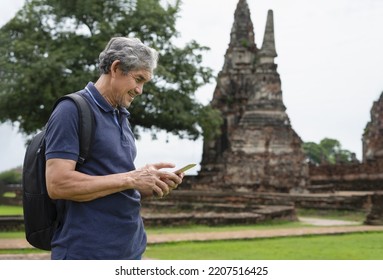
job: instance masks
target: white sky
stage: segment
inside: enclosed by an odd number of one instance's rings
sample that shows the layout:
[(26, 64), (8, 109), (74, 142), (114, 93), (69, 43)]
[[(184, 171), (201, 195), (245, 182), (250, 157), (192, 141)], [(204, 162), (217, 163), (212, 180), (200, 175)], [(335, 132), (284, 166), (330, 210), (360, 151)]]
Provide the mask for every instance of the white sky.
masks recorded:
[[(370, 118), (370, 110), (374, 101), (378, 99), (383, 89), (383, 0), (247, 0), (255, 30), (256, 46), (261, 47), (268, 8), (274, 10), (274, 21), (278, 71), (281, 77), (283, 97), (293, 128), (305, 142), (310, 141), (318, 142), (325, 137), (333, 138), (339, 140), (344, 148), (356, 153), (361, 160), (363, 131)], [(212, 49), (204, 55), (204, 64), (213, 68), (216, 74), (222, 69), (225, 52), (229, 42), (234, 13), (238, 0), (184, 0), (177, 28), (182, 36), (177, 43), (182, 44), (193, 39)], [(159, 141), (151, 141), (150, 136), (145, 134), (137, 144), (138, 150), (137, 167), (147, 163), (162, 161), (169, 161), (182, 165), (192, 162), (199, 163), (202, 155), (202, 140), (194, 142), (176, 139), (163, 133), (159, 135)], [(8, 169), (22, 164), (24, 153), (24, 139), (9, 125), (0, 125), (0, 171)], [(0, 0), (0, 26), (13, 16), (17, 9), (21, 7), (23, 0)], [(197, 92), (197, 98), (205, 104), (211, 100), (215, 86), (213, 82)]]

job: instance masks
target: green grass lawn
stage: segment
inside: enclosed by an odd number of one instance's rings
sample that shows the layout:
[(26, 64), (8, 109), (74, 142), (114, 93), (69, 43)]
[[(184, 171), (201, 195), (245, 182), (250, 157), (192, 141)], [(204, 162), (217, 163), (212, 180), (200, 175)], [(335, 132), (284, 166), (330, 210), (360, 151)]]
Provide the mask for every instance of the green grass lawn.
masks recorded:
[(23, 210), (22, 206), (16, 206), (4, 205), (0, 205), (0, 215), (23, 215)]
[(270, 238), (262, 239), (231, 241), (195, 242), (188, 242), (161, 244), (148, 246), (146, 251), (144, 257), (152, 259), (173, 260), (276, 260), (383, 260), (383, 232), (377, 232), (373, 233), (361, 233), (337, 235), (294, 237)]
[(0, 239), (4, 239), (8, 238), (12, 239), (13, 238), (25, 238), (25, 233), (23, 231), (11, 232), (6, 231), (4, 232), (0, 232)]
[[(371, 232), (367, 233), (358, 233), (334, 235), (294, 237), (268, 238), (248, 240), (224, 241), (192, 242), (184, 242), (153, 245), (149, 245), (144, 255), (144, 258), (164, 260), (383, 260), (383, 232)], [(47, 252), (35, 249), (18, 249), (16, 250), (0, 250), (0, 254), (19, 253), (45, 253)]]
[[(248, 240), (170, 243), (154, 245), (149, 245), (144, 255), (144, 258), (170, 260), (182, 259), (189, 260), (221, 259), (232, 260), (250, 260), (254, 259), (271, 260), (366, 260), (376, 259), (383, 260), (383, 231), (373, 233), (361, 233), (337, 235), (319, 236), (292, 237), (270, 238)], [(256, 225), (222, 226), (213, 227), (194, 225), (175, 227), (147, 227), (148, 234), (185, 233), (196, 232), (209, 232), (254, 230), (308, 227), (300, 222), (272, 221)], [(305, 216), (344, 220), (363, 221), (365, 217), (364, 213), (341, 211), (319, 212), (315, 210), (298, 210), (298, 216)], [(0, 215), (22, 215), (22, 207), (14, 206), (0, 206)], [(0, 232), (0, 238), (25, 238), (24, 232)], [(26, 250), (0, 250), (0, 254), (13, 253), (26, 253)], [(38, 250), (32, 250), (27, 252), (46, 252)]]

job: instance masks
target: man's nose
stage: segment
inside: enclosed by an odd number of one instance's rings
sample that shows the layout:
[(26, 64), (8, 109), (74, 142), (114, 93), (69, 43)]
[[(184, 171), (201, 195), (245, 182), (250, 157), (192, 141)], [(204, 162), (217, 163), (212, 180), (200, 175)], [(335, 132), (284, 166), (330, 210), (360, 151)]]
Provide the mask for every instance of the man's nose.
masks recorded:
[(143, 85), (137, 85), (135, 89), (136, 94), (141, 95), (143, 91)]

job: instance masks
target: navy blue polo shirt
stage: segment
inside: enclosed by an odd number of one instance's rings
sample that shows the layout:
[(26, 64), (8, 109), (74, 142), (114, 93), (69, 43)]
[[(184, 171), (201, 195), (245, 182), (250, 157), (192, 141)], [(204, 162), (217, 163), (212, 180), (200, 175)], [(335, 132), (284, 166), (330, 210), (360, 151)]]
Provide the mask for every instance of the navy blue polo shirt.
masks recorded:
[[(141, 200), (140, 193), (136, 190), (127, 190), (87, 202), (64, 201), (65, 209), (63, 224), (55, 233), (52, 242), (52, 259), (138, 259), (143, 253), (146, 246), (146, 236), (140, 214)], [(89, 102), (93, 110), (95, 119), (95, 134), (89, 157), (83, 165), (78, 166), (78, 171), (91, 175), (106, 175), (130, 171), (135, 169), (134, 162), (136, 151), (134, 136), (128, 124), (127, 118), (130, 113), (124, 108), (119, 108), (119, 119), (114, 108), (105, 100), (92, 83), (88, 83), (85, 89), (80, 92)], [(58, 158), (77, 161), (79, 156), (78, 117), (77, 106), (70, 100), (63, 100), (55, 109), (48, 122), (46, 132), (46, 159)]]

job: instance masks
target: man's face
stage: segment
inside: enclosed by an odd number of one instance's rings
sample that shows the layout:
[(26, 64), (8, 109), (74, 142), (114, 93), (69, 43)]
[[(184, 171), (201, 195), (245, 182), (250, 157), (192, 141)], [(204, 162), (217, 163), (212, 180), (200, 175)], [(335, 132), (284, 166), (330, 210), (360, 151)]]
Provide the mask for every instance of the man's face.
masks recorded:
[(146, 70), (131, 71), (125, 75), (121, 70), (118, 69), (112, 83), (112, 91), (114, 102), (121, 107), (125, 107), (125, 108), (129, 107), (132, 102), (136, 96), (140, 95), (143, 91), (143, 87), (145, 83), (151, 80), (151, 72)]

